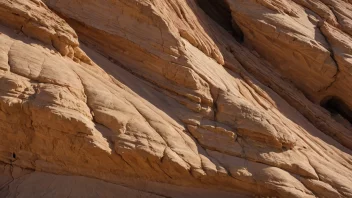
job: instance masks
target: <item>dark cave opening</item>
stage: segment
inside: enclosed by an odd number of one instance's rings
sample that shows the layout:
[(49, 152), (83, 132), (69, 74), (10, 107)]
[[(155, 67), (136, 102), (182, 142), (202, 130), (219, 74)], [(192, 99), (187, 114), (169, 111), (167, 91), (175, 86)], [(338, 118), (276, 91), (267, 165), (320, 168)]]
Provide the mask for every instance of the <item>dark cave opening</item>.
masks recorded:
[(197, 3), (202, 10), (211, 18), (227, 31), (239, 42), (242, 43), (244, 40), (244, 35), (237, 23), (232, 19), (231, 11), (228, 4), (227, 4), (225, 0), (197, 0)]
[(321, 105), (323, 107), (331, 113), (332, 117), (342, 116), (345, 119), (351, 123), (352, 123), (352, 112), (350, 108), (340, 99), (337, 97), (333, 96), (329, 96), (322, 100)]

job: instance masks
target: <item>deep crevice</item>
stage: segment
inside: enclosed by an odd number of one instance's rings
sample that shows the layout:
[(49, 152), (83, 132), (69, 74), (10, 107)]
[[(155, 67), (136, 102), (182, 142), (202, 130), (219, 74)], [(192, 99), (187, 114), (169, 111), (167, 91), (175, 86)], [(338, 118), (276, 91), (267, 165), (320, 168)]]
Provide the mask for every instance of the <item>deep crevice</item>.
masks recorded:
[(242, 43), (244, 40), (244, 35), (242, 31), (238, 25), (232, 17), (231, 10), (229, 6), (226, 1), (227, 0), (197, 0), (197, 3), (202, 10), (211, 18), (223, 28), (231, 34), (238, 42)]
[(321, 106), (323, 107), (330, 112), (332, 117), (336, 120), (340, 120), (339, 118), (343, 117), (345, 119), (351, 123), (352, 123), (352, 112), (350, 108), (339, 98), (335, 96), (328, 96), (321, 101)]

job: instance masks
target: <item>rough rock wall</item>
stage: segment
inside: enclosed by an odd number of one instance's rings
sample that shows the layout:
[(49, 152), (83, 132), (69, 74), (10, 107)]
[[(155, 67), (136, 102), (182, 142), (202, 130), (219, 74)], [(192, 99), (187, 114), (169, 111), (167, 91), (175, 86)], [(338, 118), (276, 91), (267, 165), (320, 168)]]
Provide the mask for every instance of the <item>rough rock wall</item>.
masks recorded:
[[(0, 128), (0, 160), (4, 163), (1, 192), (4, 197), (16, 197), (17, 193), (29, 192), (34, 197), (44, 191), (43, 197), (85, 196), (87, 192), (80, 191), (81, 186), (105, 186), (108, 198), (120, 193), (136, 196), (185, 197), (196, 190), (203, 197), (236, 196), (318, 197), (352, 197), (352, 139), (349, 109), (352, 105), (348, 69), (351, 64), (351, 1), (288, 0), (236, 0), (200, 2), (206, 0), (113, 0), (103, 1), (97, 0), (1, 0), (0, 5)], [(52, 190), (60, 192), (67, 178), (59, 175), (72, 175), (73, 179), (83, 183), (74, 194), (51, 194)], [(59, 187), (48, 190), (28, 191), (33, 182), (43, 185), (57, 177)], [(24, 178), (16, 179), (23, 174), (30, 174)]]

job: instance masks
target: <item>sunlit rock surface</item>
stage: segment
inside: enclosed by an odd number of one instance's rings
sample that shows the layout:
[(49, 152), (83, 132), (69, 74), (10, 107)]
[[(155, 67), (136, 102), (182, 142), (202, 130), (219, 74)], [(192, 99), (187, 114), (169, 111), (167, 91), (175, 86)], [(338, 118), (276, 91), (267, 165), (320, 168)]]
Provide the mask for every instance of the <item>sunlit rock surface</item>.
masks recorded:
[(244, 197), (263, 196), (278, 197), (352, 197), (352, 69), (352, 0), (90, 0), (0, 0), (0, 197)]

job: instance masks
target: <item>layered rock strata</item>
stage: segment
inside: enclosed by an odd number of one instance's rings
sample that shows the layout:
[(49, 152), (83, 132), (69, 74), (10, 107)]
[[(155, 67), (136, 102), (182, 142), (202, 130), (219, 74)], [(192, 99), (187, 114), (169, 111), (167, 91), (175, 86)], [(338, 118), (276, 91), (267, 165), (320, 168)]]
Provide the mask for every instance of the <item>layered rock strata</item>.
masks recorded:
[[(207, 197), (256, 196), (297, 197), (352, 197), (352, 152), (350, 78), (352, 43), (351, 31), (352, 1), (307, 0), (233, 0), (204, 2), (192, 0), (111, 0), (107, 1), (93, 0), (2, 0), (0, 4), (0, 156), (2, 173), (0, 179), (2, 187), (0, 192), (3, 197), (14, 197), (28, 193), (33, 197), (72, 197), (101, 196), (112, 197), (123, 194), (132, 197), (190, 197), (194, 195)], [(46, 189), (30, 190), (35, 182), (40, 186), (51, 185)], [(73, 181), (71, 194), (65, 191), (68, 180)], [(80, 188), (97, 188), (85, 191)]]

